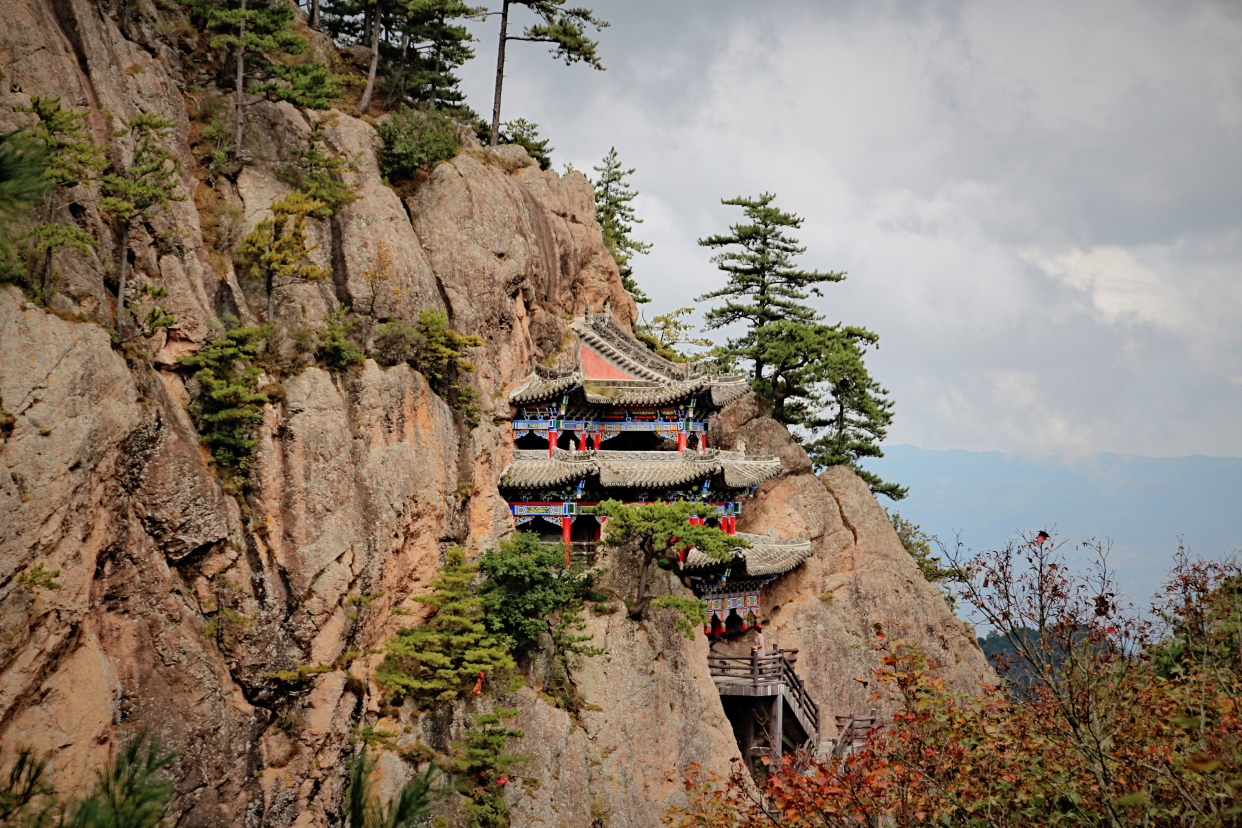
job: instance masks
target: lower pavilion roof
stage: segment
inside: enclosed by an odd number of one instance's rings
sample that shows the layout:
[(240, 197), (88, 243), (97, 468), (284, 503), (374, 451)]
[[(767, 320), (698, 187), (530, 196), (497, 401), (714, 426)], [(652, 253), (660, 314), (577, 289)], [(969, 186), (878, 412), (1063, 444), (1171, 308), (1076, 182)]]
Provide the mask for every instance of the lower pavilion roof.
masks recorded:
[(500, 486), (515, 488), (549, 488), (592, 475), (598, 475), (600, 486), (611, 488), (664, 488), (681, 485), (720, 474), (729, 488), (749, 488), (781, 473), (781, 460), (775, 456), (748, 456), (742, 453), (715, 449), (647, 452), (598, 450), (570, 451), (557, 448), (550, 458), (546, 449), (515, 451), (513, 460), (500, 477)]
[[(745, 560), (747, 573), (751, 576), (782, 574), (795, 568), (812, 555), (813, 551), (810, 541), (806, 538), (778, 539), (770, 535), (758, 535), (738, 532), (735, 536), (751, 543), (751, 548), (735, 548), (736, 557)], [(692, 548), (681, 567), (685, 570), (703, 570), (722, 565), (723, 562)]]

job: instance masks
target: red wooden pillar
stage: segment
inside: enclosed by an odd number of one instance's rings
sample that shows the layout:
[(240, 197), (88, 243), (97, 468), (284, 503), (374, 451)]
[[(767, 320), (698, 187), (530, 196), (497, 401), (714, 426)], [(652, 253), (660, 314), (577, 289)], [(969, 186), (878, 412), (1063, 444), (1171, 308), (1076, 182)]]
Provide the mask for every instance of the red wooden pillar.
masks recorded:
[(683, 431), (678, 431), (678, 452), (682, 452), (686, 449), (687, 445), (687, 434)]
[(597, 432), (592, 435), (593, 437), (594, 448), (596, 451), (600, 450), (601, 440), (602, 442), (602, 436), (600, 432)]
[(566, 566), (571, 566), (571, 536), (572, 518), (569, 516), (564, 516), (561, 518), (562, 534), (562, 538), (566, 548)]
[(548, 456), (553, 457), (553, 450), (556, 446), (559, 435), (558, 431), (548, 430)]

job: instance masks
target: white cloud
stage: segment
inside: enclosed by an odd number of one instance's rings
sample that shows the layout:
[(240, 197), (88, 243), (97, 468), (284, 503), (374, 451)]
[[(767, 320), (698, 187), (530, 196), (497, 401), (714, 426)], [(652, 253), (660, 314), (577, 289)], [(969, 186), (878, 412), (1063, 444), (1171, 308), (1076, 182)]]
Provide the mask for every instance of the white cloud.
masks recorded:
[[(898, 402), (892, 442), (1033, 454), (1099, 452), (1242, 454), (1242, 386), (1242, 152), (1242, 8), (1233, 3), (1102, 0), (1098, 3), (959, 0), (927, 5), (878, 0), (760, 4), (735, 0), (598, 0), (591, 6), (614, 25), (600, 36), (606, 74), (561, 65), (530, 43), (511, 56), (504, 112), (538, 121), (556, 148), (554, 160), (588, 170), (615, 144), (639, 191), (640, 237), (657, 245), (635, 264), (637, 278), (654, 300), (647, 315), (690, 304), (722, 279), (695, 240), (742, 218), (719, 198), (774, 190), (780, 207), (803, 215), (804, 267), (849, 271), (848, 281), (827, 287), (818, 307), (830, 318), (871, 326), (883, 339), (870, 364)], [(476, 62), (467, 67), (467, 90), (476, 109), (490, 109), (493, 26), (489, 24)]]

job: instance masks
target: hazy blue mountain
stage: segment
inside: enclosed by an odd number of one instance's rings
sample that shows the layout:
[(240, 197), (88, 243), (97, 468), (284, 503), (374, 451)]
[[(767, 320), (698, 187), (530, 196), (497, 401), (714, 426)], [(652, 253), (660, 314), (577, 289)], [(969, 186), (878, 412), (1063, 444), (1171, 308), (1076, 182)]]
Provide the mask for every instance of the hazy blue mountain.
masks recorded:
[(1075, 556), (1074, 543), (1095, 538), (1114, 542), (1110, 562), (1118, 571), (1122, 586), (1136, 605), (1145, 607), (1160, 585), (1182, 538), (1192, 551), (1204, 557), (1218, 557), (1242, 550), (1242, 458), (1190, 457), (1155, 458), (1107, 453), (1074, 463), (1055, 458), (1039, 462), (997, 452), (936, 451), (901, 445), (885, 448), (885, 457), (868, 464), (884, 478), (910, 487), (909, 497), (895, 504), (883, 497), (880, 502), (950, 544), (958, 533), (963, 544), (975, 550), (998, 547), (1021, 532), (1034, 534), (1043, 529), (1073, 542), (1064, 548), (1068, 557)]

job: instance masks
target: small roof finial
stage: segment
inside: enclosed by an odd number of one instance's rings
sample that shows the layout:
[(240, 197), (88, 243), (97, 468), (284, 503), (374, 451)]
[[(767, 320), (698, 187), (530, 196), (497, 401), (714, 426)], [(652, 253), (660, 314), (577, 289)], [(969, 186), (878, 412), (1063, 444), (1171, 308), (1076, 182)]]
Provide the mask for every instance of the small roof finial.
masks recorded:
[(584, 316), (589, 317), (591, 312), (590, 311), (590, 304), (588, 299), (585, 305), (585, 309)]
[(610, 301), (606, 299), (604, 306), (604, 315), (611, 318), (611, 314)]

